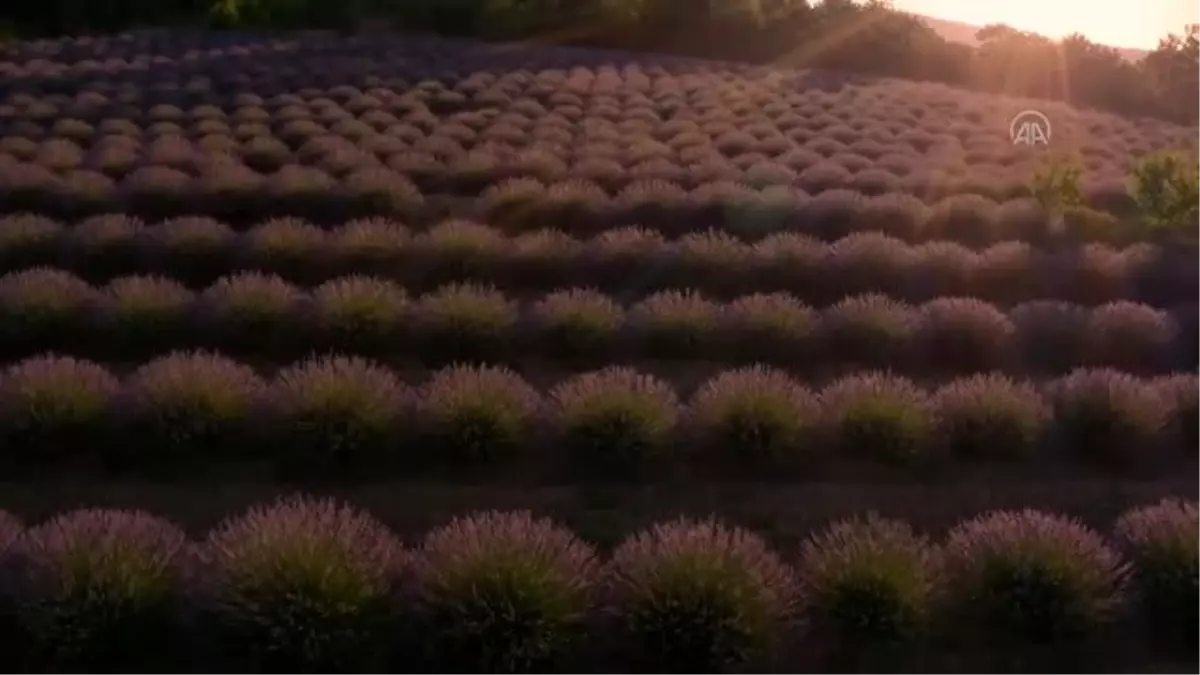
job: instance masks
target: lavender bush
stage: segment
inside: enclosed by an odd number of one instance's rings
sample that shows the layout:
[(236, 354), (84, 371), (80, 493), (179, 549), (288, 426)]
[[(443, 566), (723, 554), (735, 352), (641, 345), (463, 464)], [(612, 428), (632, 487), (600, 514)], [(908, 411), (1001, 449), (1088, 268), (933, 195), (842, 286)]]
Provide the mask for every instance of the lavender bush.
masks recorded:
[(1107, 304), (1092, 310), (1085, 329), (1087, 357), (1091, 365), (1113, 367), (1126, 372), (1156, 372), (1171, 364), (1171, 355), (1178, 330), (1173, 319), (1167, 312), (1136, 303), (1121, 301)]
[(0, 453), (5, 461), (22, 465), (51, 465), (68, 460), (80, 460), (87, 448), (93, 447), (105, 437), (110, 420), (108, 416), (119, 386), (112, 374), (97, 364), (66, 357), (47, 355), (28, 359), (9, 366), (0, 375)]
[(327, 250), (326, 245), (327, 237), (325, 231), (307, 222), (293, 218), (282, 218), (270, 220), (251, 229), (240, 238), (237, 249), (240, 254), (242, 264), (248, 268), (298, 281), (309, 281), (320, 278)]
[(755, 466), (789, 464), (814, 453), (818, 408), (815, 397), (784, 372), (756, 366), (722, 373), (704, 383), (690, 400), (685, 414), (688, 426), (695, 434), (704, 448), (739, 465), (749, 464)]
[(1125, 567), (1119, 555), (1095, 532), (1074, 520), (1030, 510), (1015, 512), (992, 512), (957, 525), (947, 536), (936, 565), (941, 610), (955, 632), (972, 635), (999, 652), (1009, 645), (1023, 647), (1066, 642), (1091, 635), (1114, 619), (1121, 606)]
[(623, 309), (608, 297), (594, 290), (577, 288), (550, 293), (539, 300), (531, 307), (531, 328), (538, 346), (553, 356), (570, 360), (585, 359), (591, 360), (610, 352), (626, 319)]
[(745, 295), (721, 307), (719, 328), (724, 360), (737, 360), (764, 361), (777, 364), (801, 364), (811, 358), (818, 322), (817, 314), (791, 295), (780, 293)]
[(307, 299), (301, 291), (277, 276), (251, 272), (246, 272), (219, 279), (199, 296), (199, 317), (202, 329), (213, 346), (240, 352), (270, 354), (295, 344), (298, 330), (303, 327), (300, 323), (301, 311)]
[(228, 225), (207, 218), (193, 217), (184, 217), (169, 220), (146, 230), (143, 241), (149, 265), (154, 271), (185, 282), (196, 283), (208, 283), (228, 267), (228, 255), (235, 241), (235, 235)]
[(826, 387), (820, 394), (823, 422), (837, 451), (847, 457), (865, 457), (899, 463), (919, 463), (931, 459), (934, 448), (935, 421), (930, 397), (910, 380), (887, 374), (869, 372), (845, 377)]
[(1131, 577), (1133, 589), (1141, 606), (1142, 616), (1160, 642), (1194, 652), (1199, 631), (1197, 605), (1193, 600), (1200, 592), (1197, 571), (1200, 567), (1200, 543), (1197, 505), (1193, 502), (1165, 500), (1155, 505), (1140, 507), (1126, 512), (1116, 521), (1115, 534), (1121, 547), (1133, 564)]
[(413, 312), (413, 330), (431, 355), (439, 356), (444, 360), (471, 359), (503, 352), (512, 338), (518, 317), (517, 304), (492, 287), (466, 283), (445, 286), (418, 299)]
[(383, 219), (366, 219), (349, 222), (330, 233), (329, 241), (331, 262), (341, 273), (358, 273), (387, 277), (394, 272), (410, 240), (410, 234), (404, 226), (396, 222)]
[(659, 524), (628, 538), (618, 547), (606, 569), (601, 587), (607, 615), (611, 617), (623, 648), (620, 653), (629, 666), (656, 672), (733, 672), (760, 668), (769, 662), (782, 631), (793, 614), (796, 602), (796, 584), (792, 573), (762, 539), (746, 531), (714, 521), (700, 522), (680, 520)]
[(597, 469), (620, 472), (629, 472), (650, 464), (671, 445), (672, 437), (679, 414), (679, 402), (674, 390), (662, 381), (627, 368), (611, 367), (570, 378), (557, 386), (549, 394), (549, 412), (559, 438), (582, 470)]
[(208, 534), (198, 551), (203, 572), (193, 590), (195, 601), (229, 648), (222, 656), (232, 669), (311, 672), (341, 672), (378, 669), (393, 628), (392, 618), (397, 590), (410, 556), (384, 526), (368, 515), (334, 501), (291, 496), (224, 521)]
[(1036, 450), (1051, 422), (1051, 408), (1034, 387), (1001, 375), (975, 375), (968, 378), (953, 381), (939, 388), (933, 395), (932, 403), (937, 424), (937, 436), (952, 455), (974, 459), (1014, 459), (1027, 458)]
[(52, 264), (63, 229), (61, 224), (51, 219), (31, 214), (17, 214), (0, 218), (0, 270), (9, 271)]
[(33, 268), (0, 276), (0, 349), (18, 353), (36, 349), (42, 350), (69, 345), (78, 338), (96, 298), (96, 291), (79, 278), (63, 271), (47, 268)]
[(179, 352), (155, 359), (138, 368), (123, 383), (114, 407), (114, 421), (126, 442), (114, 447), (113, 455), (124, 467), (139, 471), (156, 469), (174, 471), (222, 460), (243, 460), (251, 449), (260, 405), (265, 392), (265, 384), (252, 369), (219, 355), (205, 352)]
[(426, 535), (416, 557), (416, 607), (431, 666), (439, 670), (504, 673), (539, 671), (556, 666), (583, 635), (600, 566), (591, 547), (548, 519), (539, 519), (526, 512), (509, 513), (487, 512), (462, 516)]
[(63, 262), (71, 269), (93, 281), (105, 281), (114, 276), (132, 272), (138, 264), (141, 238), (145, 225), (139, 220), (124, 215), (110, 214), (86, 219), (64, 232), (63, 245)]
[(971, 298), (940, 298), (921, 305), (919, 312), (918, 326), (915, 333), (915, 342), (924, 366), (936, 371), (958, 373), (997, 370), (1003, 368), (1008, 361), (1015, 328), (1008, 316), (994, 306)]
[(693, 291), (663, 291), (647, 297), (630, 308), (628, 318), (630, 330), (646, 354), (654, 358), (684, 358), (710, 354), (716, 344), (717, 322), (719, 318), (719, 305)]
[(1086, 340), (1085, 328), (1089, 317), (1086, 308), (1066, 302), (1040, 300), (1023, 303), (1013, 308), (1009, 313), (1009, 318), (1015, 328), (1014, 348), (1028, 369), (1044, 372), (1065, 372), (1081, 364)]
[(276, 463), (284, 473), (311, 476), (323, 476), (364, 470), (381, 471), (397, 461), (397, 454), (404, 439), (403, 430), (409, 397), (406, 387), (389, 371), (366, 360), (342, 357), (313, 358), (279, 371), (268, 391), (266, 430), (273, 442)]
[(904, 364), (911, 353), (912, 342), (917, 325), (917, 316), (912, 308), (881, 295), (865, 295), (846, 298), (824, 311), (818, 328), (822, 351), (836, 363), (861, 367), (893, 367)]
[(1169, 410), (1165, 401), (1150, 383), (1110, 369), (1080, 369), (1052, 383), (1050, 393), (1059, 440), (1068, 452), (1100, 462), (1130, 463), (1145, 459), (1155, 446), (1158, 436), (1166, 423)]
[(174, 280), (157, 277), (118, 277), (105, 288), (99, 302), (99, 323), (105, 340), (110, 341), (115, 351), (136, 355), (153, 354), (178, 345), (186, 339), (188, 322), (196, 295)]
[(841, 520), (809, 538), (802, 546), (798, 560), (799, 614), (805, 634), (832, 667), (883, 665), (905, 657), (908, 648), (925, 636), (932, 614), (935, 579), (933, 545), (904, 523), (869, 514), (865, 517)]
[(454, 366), (435, 373), (419, 392), (416, 419), (423, 446), (437, 456), (436, 463), (459, 469), (464, 464), (493, 464), (510, 459), (530, 445), (541, 404), (539, 394), (517, 374), (505, 368)]
[(383, 354), (393, 349), (403, 333), (409, 300), (403, 289), (390, 281), (362, 276), (348, 276), (325, 282), (312, 291), (311, 312), (314, 329), (321, 344), (360, 354)]
[(65, 513), (29, 530), (15, 542), (13, 554), (19, 562), (10, 586), (16, 615), (23, 633), (30, 639), (36, 665), (53, 670), (97, 669), (101, 670), (156, 669), (169, 660), (179, 606), (179, 592), (188, 550), (184, 533), (173, 524), (140, 511), (82, 510)]
[(1196, 375), (1180, 374), (1156, 379), (1154, 383), (1167, 414), (1166, 430), (1178, 446), (1183, 452), (1190, 453), (1200, 446), (1198, 439), (1200, 432), (1200, 382)]

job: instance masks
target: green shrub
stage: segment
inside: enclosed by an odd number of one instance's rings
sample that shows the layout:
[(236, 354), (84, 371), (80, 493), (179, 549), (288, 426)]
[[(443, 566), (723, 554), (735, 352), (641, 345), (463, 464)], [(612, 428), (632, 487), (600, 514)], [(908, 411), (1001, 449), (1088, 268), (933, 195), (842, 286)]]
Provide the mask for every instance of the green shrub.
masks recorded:
[(1082, 206), (1083, 200), (1081, 185), (1083, 169), (1074, 158), (1052, 155), (1035, 167), (1028, 186), (1031, 195), (1045, 211), (1053, 215), (1062, 216), (1067, 208)]
[(349, 29), (353, 27), (366, 3), (364, 0), (349, 0), (334, 2), (319, 0), (215, 0), (210, 9), (210, 18), (218, 27), (242, 29), (298, 29), (302, 28)]
[(1194, 158), (1186, 157), (1180, 153), (1163, 151), (1147, 155), (1132, 171), (1129, 188), (1144, 225), (1156, 231), (1170, 230), (1184, 233), (1195, 238), (1200, 207), (1200, 171)]

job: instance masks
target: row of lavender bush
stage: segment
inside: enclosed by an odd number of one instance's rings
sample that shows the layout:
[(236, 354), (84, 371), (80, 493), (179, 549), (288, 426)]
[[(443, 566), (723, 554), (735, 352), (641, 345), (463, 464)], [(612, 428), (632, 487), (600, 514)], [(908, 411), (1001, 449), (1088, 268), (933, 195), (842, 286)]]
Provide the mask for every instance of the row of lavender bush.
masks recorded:
[(686, 286), (723, 299), (756, 292), (786, 291), (812, 304), (825, 304), (855, 293), (878, 292), (916, 302), (942, 296), (968, 296), (1003, 305), (1034, 299), (1059, 299), (1088, 304), (1131, 299), (1163, 308), (1197, 300), (1197, 256), (1146, 243), (1120, 249), (1099, 243), (1052, 251), (1015, 240), (976, 251), (950, 241), (932, 241), (917, 245), (877, 232), (861, 232), (827, 243), (796, 233), (779, 233), (748, 242), (723, 231), (696, 232), (673, 239), (643, 228), (619, 228), (581, 239), (559, 230), (537, 230), (512, 236), (497, 228), (472, 221), (450, 220), (416, 233), (400, 223), (378, 219), (351, 221), (331, 230), (294, 218), (269, 220), (240, 233), (225, 223), (202, 217), (177, 218), (150, 225), (128, 215), (108, 214), (67, 225), (43, 216), (20, 214), (0, 218), (0, 273), (38, 266), (63, 267), (97, 284), (140, 271), (165, 275), (191, 286), (213, 283), (220, 275), (251, 270), (273, 273), (303, 286), (354, 273), (394, 280), (409, 289), (428, 289), (449, 281), (475, 280), (514, 290), (583, 286), (627, 294)]
[(1151, 466), (1195, 456), (1199, 383), (1193, 374), (1142, 380), (1110, 370), (1079, 370), (1039, 385), (996, 375), (975, 375), (928, 390), (905, 378), (882, 372), (857, 373), (831, 382), (816, 392), (783, 372), (760, 366), (724, 371), (701, 384), (685, 401), (670, 383), (630, 368), (613, 366), (569, 377), (543, 393), (515, 372), (502, 367), (456, 365), (434, 372), (425, 382), (409, 387), (399, 373), (362, 359), (333, 356), (298, 362), (265, 379), (248, 366), (209, 352), (186, 352), (154, 359), (121, 379), (97, 363), (50, 355), (19, 361), (0, 374), (0, 454), (10, 469), (76, 465), (146, 472), (191, 470), (191, 465), (267, 460), (283, 474), (318, 476), (374, 476), (439, 468), (461, 473), (477, 466), (504, 466), (522, 460), (583, 476), (629, 476), (690, 465), (811, 470), (824, 460), (867, 460), (901, 466), (932, 466), (949, 459), (973, 461), (1059, 459), (1122, 467)]
[(450, 284), (411, 299), (395, 282), (360, 276), (340, 277), (307, 292), (272, 275), (251, 272), (223, 278), (197, 294), (171, 279), (151, 276), (121, 277), (98, 289), (60, 269), (36, 268), (0, 276), (0, 352), (10, 357), (50, 349), (100, 358), (141, 358), (178, 347), (217, 348), (238, 355), (277, 360), (317, 350), (336, 349), (389, 361), (506, 360), (537, 357), (579, 364), (645, 358), (771, 363), (804, 371), (825, 371), (853, 367), (895, 368), (932, 375), (997, 370), (1016, 372), (1062, 371), (1078, 365), (1109, 366), (1136, 373), (1157, 373), (1194, 366), (1195, 318), (1121, 300), (1092, 308), (1055, 301), (1022, 302), (1009, 312), (973, 298), (941, 298), (913, 306), (878, 295), (853, 295), (819, 311), (786, 294), (758, 294), (720, 303), (693, 291), (662, 290), (627, 306), (592, 289), (564, 289), (525, 301), (480, 284)]
[[(174, 146), (215, 136), (240, 141), (271, 139), (289, 153), (315, 138), (370, 145), (372, 151), (385, 153), (412, 149), (448, 157), (493, 144), (516, 148), (539, 146), (577, 156), (617, 157), (629, 165), (652, 159), (689, 160), (688, 152), (731, 158), (753, 154), (765, 159), (784, 158), (784, 164), (798, 170), (816, 162), (788, 161), (790, 152), (799, 151), (825, 157), (854, 153), (863, 156), (936, 154), (949, 162), (1007, 167), (1031, 156), (1010, 143), (974, 110), (967, 113), (974, 120), (950, 119), (954, 112), (932, 110), (921, 101), (893, 103), (877, 99), (899, 96), (883, 87), (865, 93), (876, 101), (854, 101), (852, 96), (816, 101), (805, 92), (767, 102), (767, 115), (728, 91), (711, 97), (662, 93), (655, 102), (638, 95), (613, 96), (600, 92), (573, 92), (558, 86), (534, 96), (497, 98), (496, 92), (430, 94), (419, 89), (402, 92), (385, 88), (337, 101), (317, 91), (287, 93), (268, 103), (243, 92), (239, 100), (197, 104), (188, 108), (155, 102), (152, 88), (135, 85), (104, 93), (90, 89), (46, 98), (22, 91), (4, 97), (6, 115), (0, 118), (0, 133), (10, 141), (0, 143), (0, 150), (30, 160), (38, 155), (37, 143), (70, 143), (80, 150), (111, 137), (150, 143), (166, 137)], [(1081, 143), (1081, 150), (1101, 167), (1117, 166), (1123, 156), (1188, 141), (1181, 127), (1114, 130), (1097, 120), (1095, 136)], [(1070, 123), (1063, 119), (1060, 133), (1069, 134)], [(393, 139), (388, 145), (372, 145), (380, 139)]]
[(629, 672), (714, 672), (887, 669), (951, 662), (954, 647), (972, 655), (958, 667), (1062, 669), (1081, 646), (1095, 650), (1073, 666), (1112, 666), (1105, 638), (1124, 646), (1151, 638), (1159, 659), (1194, 660), (1197, 625), (1197, 509), (1194, 503), (1170, 500), (1124, 512), (1108, 537), (1075, 519), (1034, 510), (989, 512), (961, 522), (937, 541), (901, 522), (870, 514), (836, 521), (784, 554), (753, 532), (714, 519), (661, 521), (627, 537), (607, 556), (553, 520), (522, 512), (478, 512), (457, 517), (409, 546), (368, 513), (335, 501), (293, 496), (227, 519), (194, 542), (176, 524), (143, 511), (76, 510), (27, 529), (0, 511), (1, 600), (11, 621), (10, 665), (110, 671), (207, 667), (254, 672), (546, 672), (605, 664)]
[[(29, 161), (43, 156), (58, 162), (100, 142), (137, 149), (138, 141), (162, 147), (151, 153), (183, 164), (194, 143), (201, 152), (245, 150), (246, 163), (275, 168), (294, 158), (324, 154), (302, 147), (311, 141), (357, 146), (378, 157), (412, 151), (444, 159), (458, 159), (477, 149), (484, 164), (530, 148), (556, 159), (613, 159), (628, 168), (663, 159), (677, 165), (735, 162), (740, 169), (759, 164), (758, 173), (774, 177), (791, 170), (792, 175), (825, 160), (852, 170), (887, 156), (881, 167), (900, 175), (912, 172), (924, 154), (935, 156), (941, 165), (957, 170), (966, 166), (999, 172), (1028, 162), (1031, 156), (998, 135), (992, 121), (972, 110), (955, 120), (952, 111), (934, 111), (918, 102), (888, 102), (886, 88), (855, 102), (852, 96), (817, 102), (804, 94), (766, 102), (767, 115), (733, 94), (689, 97), (663, 91), (655, 102), (637, 94), (625, 97), (552, 89), (537, 96), (511, 97), (498, 92), (436, 93), (409, 89), (405, 94), (386, 89), (336, 100), (317, 91), (284, 94), (271, 103), (250, 99), (197, 104), (189, 110), (153, 101), (153, 92), (132, 85), (119, 92), (84, 91), (56, 102), (21, 93), (8, 97), (10, 115), (0, 119), (0, 150)], [(1094, 169), (1120, 174), (1125, 157), (1188, 141), (1178, 128), (1112, 130), (1104, 121), (1094, 120), (1078, 144)], [(542, 175), (548, 160), (521, 163), (536, 169), (526, 175)], [(1064, 119), (1060, 132), (1070, 134), (1071, 124)]]
[[(565, 180), (547, 185), (533, 178), (514, 178), (487, 185), (481, 182), (466, 191), (476, 197), (451, 195), (439, 179), (424, 178), (421, 158), (391, 166), (369, 166), (332, 174), (312, 166), (288, 165), (266, 176), (220, 154), (212, 155), (197, 177), (167, 166), (141, 166), (117, 181), (93, 169), (71, 169), (60, 175), (42, 165), (0, 160), (0, 188), (6, 193), (5, 212), (29, 211), (70, 218), (122, 211), (151, 219), (191, 215), (203, 215), (245, 222), (292, 215), (323, 223), (338, 223), (357, 217), (390, 217), (422, 222), (452, 215), (484, 218), (509, 230), (564, 226), (583, 233), (635, 223), (674, 233), (719, 228), (759, 235), (791, 229), (827, 240), (857, 231), (879, 229), (908, 240), (947, 239), (978, 246), (1010, 239), (1032, 240), (1136, 241), (1150, 236), (1102, 210), (1073, 210), (1061, 229), (1028, 197), (1000, 201), (976, 194), (937, 195), (930, 206), (909, 193), (863, 194), (875, 191), (859, 186), (848, 190), (851, 173), (812, 167), (824, 177), (820, 189), (775, 185), (761, 190), (718, 177), (707, 178), (693, 190), (663, 179), (633, 180), (613, 197), (592, 180)], [(1128, 196), (1097, 197), (1096, 206), (1118, 211), (1128, 207)], [(916, 179), (938, 181), (935, 174), (920, 174)], [(993, 186), (994, 176), (982, 181)]]
[[(565, 178), (593, 181), (612, 191), (638, 180), (664, 180), (692, 188), (715, 180), (738, 181), (758, 187), (795, 186), (813, 193), (835, 188), (856, 188), (868, 193), (914, 192), (928, 199), (963, 192), (1003, 198), (1027, 195), (1025, 181), (1032, 168), (1034, 155), (1018, 155), (1000, 143), (963, 147), (955, 136), (928, 134), (912, 143), (873, 140), (848, 145), (826, 136), (794, 131), (761, 140), (736, 130), (712, 140), (701, 131), (684, 132), (663, 142), (644, 135), (630, 139), (619, 127), (560, 126), (542, 121), (528, 131), (501, 123), (484, 130), (479, 141), (465, 140), (454, 123), (444, 123), (428, 138), (417, 126), (401, 124), (380, 133), (364, 122), (353, 118), (334, 124), (332, 130), (310, 120), (291, 120), (274, 130), (261, 123), (242, 124), (232, 131), (221, 122), (207, 121), (197, 125), (202, 136), (193, 140), (169, 123), (160, 123), (144, 145), (136, 136), (114, 131), (89, 141), (68, 137), (52, 137), (39, 141), (20, 135), (0, 136), (0, 151), (12, 160), (60, 172), (89, 168), (116, 180), (143, 166), (171, 167), (196, 176), (222, 154), (253, 171), (270, 174), (287, 166), (310, 165), (337, 176), (361, 168), (388, 166), (413, 175), (421, 186), (463, 193), (507, 179), (528, 178), (549, 181)], [(76, 120), (58, 120), (68, 133), (78, 133), (89, 126)], [(1119, 194), (1117, 185), (1097, 185), (1097, 190)], [(1092, 156), (1088, 163), (1102, 168), (1105, 162)]]
[[(108, 136), (152, 142), (160, 138), (194, 140), (216, 135), (244, 140), (271, 136), (294, 148), (315, 137), (331, 137), (352, 143), (386, 136), (408, 143), (403, 147), (452, 155), (491, 142), (520, 146), (544, 144), (581, 153), (592, 147), (614, 146), (629, 151), (628, 161), (678, 157), (685, 149), (705, 149), (729, 157), (754, 153), (771, 159), (800, 148), (828, 157), (844, 152), (876, 157), (889, 151), (901, 154), (936, 153), (946, 159), (1006, 167), (1030, 156), (1004, 138), (970, 100), (961, 100), (976, 110), (961, 111), (964, 118), (954, 119), (955, 110), (939, 110), (926, 99), (903, 100), (905, 92), (884, 87), (846, 89), (830, 98), (808, 89), (772, 97), (759, 108), (728, 87), (690, 92), (655, 91), (653, 101), (638, 93), (616, 94), (551, 86), (529, 96), (495, 91), (429, 92), (422, 87), (378, 88), (369, 93), (335, 94), (307, 88), (266, 99), (251, 93), (205, 92), (222, 100), (181, 106), (157, 101), (154, 88), (130, 83), (121, 88), (100, 79), (74, 92), (39, 96), (30, 90), (5, 95), (6, 115), (0, 118), (0, 131), (8, 138), (37, 142), (68, 141), (85, 148)], [(1117, 165), (1122, 157), (1189, 141), (1184, 127), (1133, 125), (1117, 118), (1069, 119), (1064, 112), (1059, 133), (1080, 136), (1082, 154)], [(36, 149), (15, 140), (0, 147), (28, 159), (36, 155)]]

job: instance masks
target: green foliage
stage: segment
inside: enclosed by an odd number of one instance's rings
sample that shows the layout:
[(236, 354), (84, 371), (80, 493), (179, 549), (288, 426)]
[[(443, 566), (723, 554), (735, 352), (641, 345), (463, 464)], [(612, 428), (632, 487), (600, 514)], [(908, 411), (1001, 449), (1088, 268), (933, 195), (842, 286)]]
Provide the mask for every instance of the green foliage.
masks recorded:
[(1189, 232), (1195, 235), (1200, 214), (1200, 173), (1195, 158), (1189, 158), (1178, 152), (1163, 151), (1147, 155), (1131, 172), (1130, 193), (1136, 203), (1144, 225), (1155, 230), (1177, 230)]
[(1032, 196), (1045, 209), (1051, 214), (1062, 215), (1067, 209), (1082, 205), (1082, 194), (1080, 184), (1083, 170), (1073, 158), (1053, 154), (1036, 167), (1029, 184), (1029, 189)]
[(216, 0), (210, 8), (209, 17), (216, 26), (226, 28), (264, 28), (291, 29), (320, 26), (324, 28), (345, 29), (353, 28), (363, 6), (362, 0), (340, 0), (334, 3), (323, 0)]

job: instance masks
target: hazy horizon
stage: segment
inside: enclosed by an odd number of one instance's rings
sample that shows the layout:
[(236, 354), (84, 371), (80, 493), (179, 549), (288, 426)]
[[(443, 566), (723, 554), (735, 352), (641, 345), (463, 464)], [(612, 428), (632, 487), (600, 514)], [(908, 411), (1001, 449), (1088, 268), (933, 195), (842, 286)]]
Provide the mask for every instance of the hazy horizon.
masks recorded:
[(963, 22), (980, 26), (993, 23), (1003, 23), (1018, 29), (1035, 32), (1057, 39), (1077, 31), (1094, 42), (1114, 47), (1151, 50), (1157, 46), (1158, 40), (1168, 34), (1181, 32), (1185, 24), (1200, 22), (1200, 11), (1195, 0), (1149, 0), (1139, 3), (1131, 3), (1126, 0), (1005, 0), (1000, 3), (969, 3), (962, 0), (894, 0), (895, 8), (939, 19)]

